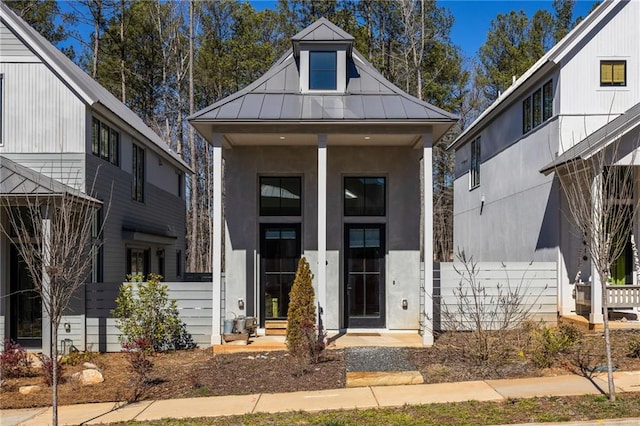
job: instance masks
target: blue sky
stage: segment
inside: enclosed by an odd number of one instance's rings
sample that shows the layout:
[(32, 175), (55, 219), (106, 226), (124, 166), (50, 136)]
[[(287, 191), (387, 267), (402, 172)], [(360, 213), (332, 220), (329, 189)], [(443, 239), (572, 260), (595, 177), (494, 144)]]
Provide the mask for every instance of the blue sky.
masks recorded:
[[(523, 10), (531, 18), (536, 11), (543, 8), (552, 11), (552, 0), (527, 0), (523, 1), (503, 0), (446, 0), (438, 1), (439, 5), (449, 8), (455, 19), (451, 35), (453, 42), (462, 48), (465, 55), (470, 58), (475, 56), (479, 48), (486, 41), (486, 35), (490, 28), (492, 20), (500, 13), (508, 13), (513, 10)], [(578, 0), (574, 8), (574, 18), (578, 16), (585, 16), (591, 8), (595, 0)], [(265, 0), (254, 0), (250, 3), (257, 9), (273, 8), (277, 1)]]
[[(452, 39), (455, 44), (461, 47), (466, 57), (471, 58), (475, 57), (480, 46), (485, 42), (487, 33), (490, 28), (492, 20), (500, 13), (508, 13), (513, 10), (523, 10), (530, 18), (538, 10), (543, 8), (552, 11), (552, 0), (526, 0), (522, 1), (504, 0), (444, 0), (438, 1), (439, 5), (449, 8), (455, 19), (451, 34)], [(578, 16), (584, 17), (591, 8), (595, 0), (577, 0), (574, 10), (574, 18)], [(272, 0), (250, 0), (251, 4), (258, 10), (275, 7), (276, 1)], [(79, 25), (75, 28), (82, 33), (81, 37), (87, 41), (91, 27), (86, 25)], [(70, 41), (62, 45), (72, 44), (76, 45), (76, 54), (80, 54), (81, 47), (76, 43)], [(64, 11), (71, 5), (66, 1), (62, 1), (60, 6)]]

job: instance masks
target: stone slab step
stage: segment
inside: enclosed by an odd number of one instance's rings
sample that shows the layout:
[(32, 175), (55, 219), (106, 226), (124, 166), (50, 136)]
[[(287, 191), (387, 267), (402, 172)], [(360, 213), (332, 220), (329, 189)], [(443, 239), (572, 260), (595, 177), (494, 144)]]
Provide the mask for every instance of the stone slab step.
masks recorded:
[(356, 387), (379, 386), (405, 385), (420, 384), (425, 383), (419, 371), (393, 371), (389, 372), (346, 372), (346, 387), (349, 388)]

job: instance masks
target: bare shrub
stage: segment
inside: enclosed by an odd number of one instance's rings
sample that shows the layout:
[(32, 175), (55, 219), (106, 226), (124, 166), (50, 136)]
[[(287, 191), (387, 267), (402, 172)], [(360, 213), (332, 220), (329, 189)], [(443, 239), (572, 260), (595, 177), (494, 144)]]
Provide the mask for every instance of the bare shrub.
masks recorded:
[(128, 402), (134, 402), (139, 400), (150, 385), (150, 376), (153, 369), (154, 365), (149, 356), (153, 350), (151, 343), (147, 340), (143, 339), (137, 339), (133, 341), (122, 343), (123, 350), (127, 355), (128, 369), (131, 374), (130, 381), (130, 394), (128, 397)]
[(530, 319), (533, 310), (546, 287), (537, 294), (533, 294), (529, 287), (530, 282), (523, 278), (513, 283), (505, 270), (505, 281), (489, 288), (479, 277), (480, 269), (472, 257), (467, 257), (464, 251), (459, 250), (456, 256), (460, 266), (454, 264), (454, 269), (460, 278), (459, 284), (453, 291), (453, 301), (449, 302), (441, 294), (436, 301), (440, 306), (442, 330), (469, 333), (469, 338), (465, 340), (465, 345), (462, 349), (465, 355), (479, 363), (504, 360), (509, 350), (502, 344), (504, 331), (523, 328)]
[(32, 373), (31, 368), (31, 362), (24, 348), (19, 344), (9, 339), (5, 339), (4, 344), (4, 349), (0, 354), (0, 378), (15, 378), (28, 376)]

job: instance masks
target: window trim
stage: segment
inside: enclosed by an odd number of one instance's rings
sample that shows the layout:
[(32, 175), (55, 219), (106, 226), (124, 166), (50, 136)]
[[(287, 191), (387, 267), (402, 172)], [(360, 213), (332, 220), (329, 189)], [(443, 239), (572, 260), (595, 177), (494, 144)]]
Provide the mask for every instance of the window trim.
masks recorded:
[(471, 154), (470, 158), (469, 179), (469, 191), (479, 187), (481, 182), (480, 177), (481, 155), (481, 136), (478, 136), (472, 140), (470, 144)]
[[(132, 200), (137, 202), (144, 203), (145, 195), (146, 160), (144, 148), (135, 143), (132, 143)], [(142, 160), (141, 171), (137, 166), (140, 154), (141, 154)]]
[[(386, 175), (344, 175), (342, 182), (342, 192), (343, 214), (344, 218), (363, 217), (382, 218), (387, 216), (388, 200), (388, 180)], [(366, 214), (367, 209), (366, 202), (363, 206), (362, 214), (351, 214), (347, 213), (347, 207), (345, 197), (347, 179), (383, 179), (383, 199), (382, 214)]]
[[(91, 129), (92, 133), (91, 138), (91, 151), (93, 155), (113, 165), (119, 167), (120, 165), (121, 132), (95, 116), (92, 116), (92, 120)], [(102, 140), (104, 135), (107, 140)], [(105, 150), (103, 153), (103, 147)]]
[[(258, 189), (257, 193), (258, 197), (258, 216), (263, 218), (272, 217), (301, 217), (303, 212), (303, 205), (304, 207), (303, 199), (304, 193), (303, 180), (301, 175), (258, 175)], [(300, 189), (299, 204), (299, 210), (298, 214), (282, 214), (281, 205), (280, 205), (278, 214), (264, 214), (262, 207), (262, 179), (294, 179), (298, 180)]]
[[(627, 87), (627, 60), (609, 59), (604, 60), (600, 60), (599, 72), (600, 82), (600, 87)], [(615, 65), (622, 65), (624, 70), (624, 77), (622, 83), (617, 83), (614, 78), (614, 73)], [(611, 66), (611, 82), (603, 82), (603, 66)]]
[[(308, 91), (328, 91), (333, 92), (338, 90), (338, 51), (334, 50), (309, 50), (308, 69)], [(333, 54), (333, 69), (316, 69), (315, 71), (323, 72), (324, 73), (333, 72), (333, 87), (313, 87), (313, 80), (312, 75), (314, 71), (312, 64), (312, 57), (316, 54), (321, 54), (319, 53), (329, 54)]]
[[(553, 102), (554, 96), (553, 83), (553, 79), (550, 79), (543, 84), (533, 89), (522, 101), (522, 107), (521, 111), (522, 115), (522, 135), (526, 134), (544, 124), (553, 117)], [(550, 97), (545, 96), (545, 88), (550, 87)], [(536, 121), (536, 106), (538, 107), (539, 117), (540, 121)], [(539, 101), (539, 105), (536, 104), (536, 97)]]

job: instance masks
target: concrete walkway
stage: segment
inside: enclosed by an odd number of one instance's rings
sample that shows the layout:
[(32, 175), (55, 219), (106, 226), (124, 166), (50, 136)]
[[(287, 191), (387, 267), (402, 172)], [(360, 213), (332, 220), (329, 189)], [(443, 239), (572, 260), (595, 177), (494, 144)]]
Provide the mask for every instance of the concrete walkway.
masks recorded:
[[(63, 406), (59, 408), (59, 424), (95, 424), (134, 420), (142, 421), (166, 418), (187, 418), (238, 415), (261, 412), (274, 413), (300, 410), (313, 411), (345, 409), (360, 409), (422, 404), (456, 402), (472, 400), (481, 401), (500, 401), (513, 398), (599, 394), (599, 388), (607, 389), (606, 376), (596, 377), (593, 382), (580, 376), (567, 375), (552, 377), (530, 378), (396, 386), (378, 386), (317, 391), (271, 394), (265, 393), (261, 394), (148, 401), (131, 404), (103, 403)], [(51, 408), (39, 408), (20, 410), (2, 410), (1, 421), (2, 426), (15, 425), (49, 425), (51, 420)], [(640, 391), (640, 371), (614, 373), (618, 392)]]

